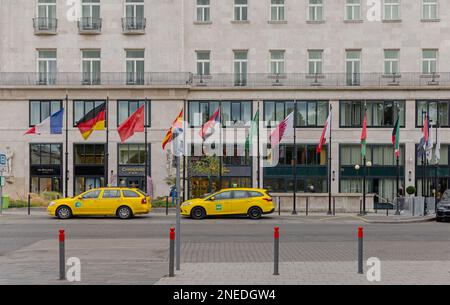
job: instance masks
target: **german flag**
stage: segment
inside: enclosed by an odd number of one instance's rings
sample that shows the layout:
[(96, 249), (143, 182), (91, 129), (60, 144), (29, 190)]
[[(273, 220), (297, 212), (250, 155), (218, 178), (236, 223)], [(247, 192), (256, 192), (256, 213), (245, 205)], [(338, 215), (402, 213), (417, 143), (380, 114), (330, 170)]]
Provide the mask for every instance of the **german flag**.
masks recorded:
[(76, 126), (80, 131), (84, 139), (87, 140), (94, 130), (104, 130), (105, 128), (106, 106), (105, 102), (90, 111), (80, 120), (78, 121)]

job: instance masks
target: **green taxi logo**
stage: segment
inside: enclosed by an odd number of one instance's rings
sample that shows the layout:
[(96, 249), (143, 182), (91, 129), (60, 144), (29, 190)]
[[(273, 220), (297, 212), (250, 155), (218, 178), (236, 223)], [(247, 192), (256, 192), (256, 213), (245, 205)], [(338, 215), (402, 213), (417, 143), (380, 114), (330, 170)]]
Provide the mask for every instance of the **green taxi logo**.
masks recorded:
[(216, 204), (216, 211), (221, 211), (222, 209), (222, 205), (220, 204)]
[(75, 205), (76, 208), (80, 208), (81, 206), (81, 202), (76, 202)]

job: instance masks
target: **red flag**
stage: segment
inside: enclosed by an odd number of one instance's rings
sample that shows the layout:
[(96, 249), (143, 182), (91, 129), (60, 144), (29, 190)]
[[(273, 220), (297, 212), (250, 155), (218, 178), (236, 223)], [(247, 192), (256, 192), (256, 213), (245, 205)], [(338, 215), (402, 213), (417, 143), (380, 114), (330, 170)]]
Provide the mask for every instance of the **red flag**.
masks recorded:
[(281, 141), (282, 141), (283, 137), (293, 134), (294, 130), (294, 112), (291, 112), (283, 121), (279, 123), (279, 124), (270, 135), (270, 141), (272, 148), (278, 146)]
[(332, 113), (330, 112), (327, 120), (323, 129), (322, 134), (320, 139), (319, 144), (316, 149), (316, 152), (319, 153), (322, 151), (323, 146), (327, 141), (330, 136), (331, 126)]
[(143, 105), (137, 110), (126, 120), (118, 127), (118, 132), (121, 139), (122, 144), (123, 143), (129, 138), (134, 135), (135, 132), (144, 132), (144, 128), (145, 112), (144, 114), (145, 105)]
[(424, 125), (422, 129), (423, 135), (424, 138), (426, 143), (428, 142), (429, 138), (429, 123), (428, 114), (426, 114), (424, 122)]
[(210, 136), (216, 131), (215, 129), (216, 125), (220, 125), (221, 118), (220, 107), (217, 110), (211, 117), (202, 127), (202, 128), (199, 133), (199, 134), (203, 140), (204, 140)]
[(173, 140), (174, 136), (174, 133), (176, 136), (177, 132), (178, 131), (182, 131), (183, 129), (183, 116), (184, 110), (183, 108), (177, 117), (173, 122), (171, 127), (166, 134), (164, 140), (163, 138), (162, 147), (164, 151), (166, 146), (166, 145)]

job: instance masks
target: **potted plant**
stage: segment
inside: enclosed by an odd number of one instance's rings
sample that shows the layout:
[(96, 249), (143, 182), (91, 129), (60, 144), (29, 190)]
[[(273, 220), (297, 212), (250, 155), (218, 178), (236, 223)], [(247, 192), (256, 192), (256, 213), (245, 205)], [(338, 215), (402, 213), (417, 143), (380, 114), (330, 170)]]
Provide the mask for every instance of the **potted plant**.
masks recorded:
[(415, 194), (416, 192), (416, 188), (413, 186), (408, 186), (406, 189), (406, 191), (410, 196)]

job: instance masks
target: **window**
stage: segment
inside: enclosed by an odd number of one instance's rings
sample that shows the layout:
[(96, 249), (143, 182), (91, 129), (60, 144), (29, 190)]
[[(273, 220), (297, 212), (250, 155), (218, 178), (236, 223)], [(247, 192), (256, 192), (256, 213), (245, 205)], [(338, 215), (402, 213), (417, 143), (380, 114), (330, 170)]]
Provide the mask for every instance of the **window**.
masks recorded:
[(246, 157), (245, 145), (243, 144), (235, 144), (235, 145), (231, 147), (224, 145), (224, 152), (223, 163), (224, 165), (233, 166), (250, 166), (251, 164), (251, 160), (247, 155)]
[(237, 21), (247, 21), (248, 19), (248, 0), (234, 0), (234, 20)]
[(433, 50), (429, 49), (431, 50), (423, 50), (422, 53), (422, 73), (425, 74), (430, 74), (437, 73), (438, 63), (438, 52), (437, 50)]
[(124, 190), (122, 191), (123, 193), (123, 197), (128, 198), (137, 198), (141, 196), (136, 192), (131, 190)]
[(82, 72), (83, 78), (82, 83), (88, 85), (99, 85), (101, 82), (101, 60), (100, 56), (101, 54), (100, 50), (82, 50)]
[(210, 13), (210, 0), (197, 0), (197, 22), (210, 22), (211, 18)]
[[(297, 144), (297, 165), (316, 165), (325, 166), (327, 163), (328, 154), (327, 153), (327, 146), (325, 145), (321, 153), (319, 154), (316, 153), (317, 144)], [(280, 144), (279, 149), (279, 166), (293, 166), (294, 163), (295, 149), (294, 145), (290, 144)]]
[(248, 63), (247, 61), (248, 55), (248, 51), (234, 51), (234, 65), (235, 85), (238, 86), (245, 86), (247, 82)]
[(231, 127), (250, 126), (252, 118), (252, 103), (247, 101), (217, 101), (213, 102), (201, 101), (192, 101), (188, 103), (189, 123), (191, 127), (199, 127), (209, 120), (209, 119), (217, 110), (220, 104), (221, 110), (221, 115), (222, 125), (226, 127)]
[(232, 191), (225, 191), (215, 195), (215, 200), (220, 200), (231, 199), (232, 197)]
[(285, 1), (283, 0), (271, 0), (271, 21), (284, 21), (285, 19)]
[(354, 85), (358, 85), (360, 84), (361, 62), (361, 51), (359, 50), (349, 50), (351, 51), (346, 51), (346, 67), (347, 81), (347, 85), (353, 86)]
[(82, 196), (83, 199), (97, 199), (99, 197), (100, 191), (101, 190), (92, 190), (94, 191), (89, 191)]
[[(371, 161), (373, 166), (391, 166), (396, 167), (396, 159), (395, 152), (394, 148), (392, 144), (368, 144), (366, 150), (366, 160)], [(362, 163), (361, 147), (357, 144), (340, 144), (340, 166), (348, 166), (354, 168), (355, 165), (361, 165)], [(405, 149), (402, 143), (400, 146), (400, 165), (404, 165), (404, 153)], [(362, 176), (362, 169), (360, 169), (360, 173)]]
[(356, 21), (361, 20), (361, 0), (346, 0), (346, 20), (349, 21)]
[(75, 158), (75, 165), (103, 165), (104, 161), (105, 145), (101, 144), (74, 144)]
[(436, 20), (439, 18), (438, 14), (438, 0), (422, 0), (422, 19), (425, 20)]
[[(105, 101), (82, 100), (75, 100), (73, 105), (74, 109), (74, 115), (73, 126), (76, 127), (77, 123), (88, 113), (95, 108), (105, 103)], [(108, 122), (108, 118), (106, 118), (105, 124), (109, 123)]]
[(367, 127), (392, 127), (394, 126), (398, 116), (400, 116), (400, 126), (405, 127), (405, 101), (392, 101), (389, 100), (385, 101), (340, 101), (340, 127), (361, 127), (363, 120), (365, 107), (367, 107)]
[(144, 85), (144, 74), (145, 70), (144, 61), (144, 56), (145, 50), (126, 50), (126, 80), (127, 84), (136, 85)]
[(197, 58), (197, 75), (210, 75), (211, 71), (210, 52), (211, 51), (198, 51), (196, 52)]
[(323, 127), (328, 116), (328, 111), (329, 107), (327, 101), (264, 101), (264, 120), (267, 127), (274, 127), (288, 115), (295, 110), (295, 103), (297, 108), (296, 123), (296, 127)]
[(384, 20), (400, 20), (400, 0), (384, 0)]
[(233, 199), (238, 199), (249, 198), (248, 192), (246, 191), (233, 191)]
[[(126, 100), (128, 101), (122, 100), (118, 100), (117, 103), (118, 107), (117, 114), (117, 118), (118, 126), (121, 124), (137, 110), (142, 106), (144, 105), (145, 108), (145, 100)], [(151, 123), (151, 119), (150, 121), (151, 115), (151, 105), (150, 101), (147, 101), (147, 105), (149, 109), (144, 110), (145, 114), (145, 118), (146, 126), (150, 127)]]
[(56, 83), (57, 63), (57, 54), (56, 50), (38, 50), (38, 84), (48, 85), (52, 85)]
[(449, 113), (450, 109), (450, 101), (440, 100), (430, 100), (428, 101), (420, 100), (416, 102), (416, 127), (423, 127), (424, 116), (428, 113), (431, 125), (435, 126), (436, 122), (440, 127), (450, 127), (449, 119), (450, 115)]
[(125, 17), (122, 21), (122, 26), (124, 31), (135, 31), (133, 30), (141, 31), (145, 30), (146, 25), (146, 21), (144, 9), (144, 0), (126, 0), (125, 9)]
[(309, 5), (308, 3), (309, 9), (308, 21), (323, 21), (323, 0), (309, 0)]
[(82, 11), (81, 13), (83, 18), (100, 18), (100, 0), (82, 0)]
[(36, 125), (40, 123), (51, 115), (61, 110), (62, 106), (62, 101), (41, 101), (31, 100), (30, 105), (29, 126), (31, 127)]
[[(146, 152), (145, 149), (145, 144), (119, 144), (119, 165), (145, 165)], [(147, 150), (150, 151), (150, 149)]]
[(31, 165), (62, 165), (62, 144), (30, 144), (31, 158)]
[(321, 50), (308, 50), (308, 73), (312, 75), (322, 74), (323, 72), (323, 51)]
[(49, 22), (49, 20), (56, 19), (57, 14), (56, 11), (56, 0), (39, 0), (38, 3), (38, 19), (43, 21), (42, 22), (42, 26), (43, 25), (47, 22)]
[(104, 190), (102, 197), (103, 199), (114, 198), (120, 198), (120, 190)]
[(399, 50), (384, 50), (384, 73), (387, 74), (398, 74), (399, 72)]
[(271, 74), (281, 74), (285, 73), (285, 61), (284, 57), (285, 51), (281, 50), (276, 50), (274, 51), (270, 51), (270, 57), (271, 55), (270, 64), (270, 68)]

